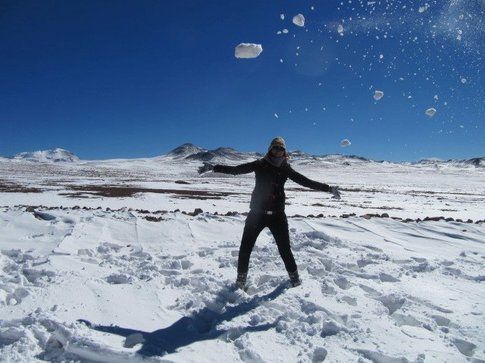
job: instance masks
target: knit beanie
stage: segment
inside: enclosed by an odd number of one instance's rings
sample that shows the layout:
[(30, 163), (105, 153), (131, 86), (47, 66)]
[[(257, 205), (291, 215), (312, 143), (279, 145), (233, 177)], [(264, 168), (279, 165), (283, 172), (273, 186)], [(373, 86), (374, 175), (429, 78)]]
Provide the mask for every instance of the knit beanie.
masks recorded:
[(279, 146), (285, 149), (285, 153), (286, 151), (286, 147), (285, 140), (281, 137), (275, 137), (271, 142), (271, 143), (268, 149), (268, 152), (271, 151), (272, 147), (275, 146)]
[[(272, 140), (267, 153), (264, 157), (263, 159), (267, 160), (269, 163), (277, 167), (279, 167), (289, 159), (289, 156), (286, 150), (285, 140), (281, 137), (277, 137)], [(283, 156), (277, 157), (271, 155), (271, 149), (275, 146), (279, 146), (285, 149), (284, 152)]]

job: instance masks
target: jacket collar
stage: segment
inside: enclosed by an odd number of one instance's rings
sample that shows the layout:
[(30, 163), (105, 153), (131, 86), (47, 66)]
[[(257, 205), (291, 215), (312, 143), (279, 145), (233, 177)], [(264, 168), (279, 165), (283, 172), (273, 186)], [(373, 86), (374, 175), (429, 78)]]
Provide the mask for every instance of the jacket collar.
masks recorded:
[(264, 157), (263, 159), (273, 166), (278, 167), (280, 167), (286, 164), (287, 160), (287, 157), (284, 155), (280, 157), (277, 157), (271, 156), (268, 152)]

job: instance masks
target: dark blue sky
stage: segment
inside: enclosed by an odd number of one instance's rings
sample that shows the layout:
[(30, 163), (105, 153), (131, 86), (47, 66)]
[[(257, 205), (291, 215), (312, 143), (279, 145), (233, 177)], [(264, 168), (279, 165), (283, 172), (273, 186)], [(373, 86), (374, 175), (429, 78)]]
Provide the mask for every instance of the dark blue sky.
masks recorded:
[[(71, 151), (83, 159), (157, 156), (187, 141), (208, 148), (228, 146), (245, 151), (264, 151), (271, 138), (277, 135), (285, 137), (290, 150), (300, 149), (314, 154), (347, 153), (388, 160), (414, 160), (424, 157), (465, 158), (485, 155), (485, 99), (482, 58), (484, 47), (484, 8), (481, 0), (427, 1), (429, 8), (417, 1), (238, 1), (217, 0), (183, 1), (25, 1), (3, 0), (0, 4), (0, 155), (9, 156), (19, 152), (61, 147)], [(263, 52), (257, 59), (235, 59), (234, 47), (241, 42), (262, 43)], [(293, 25), (290, 19), (298, 13), (303, 13), (307, 21), (304, 29)], [(376, 89), (384, 91), (384, 97), (376, 102), (372, 97)], [(424, 113), (430, 107), (436, 108), (437, 114), (431, 118)], [(351, 146), (341, 149), (340, 140), (350, 138)], [(342, 36), (337, 31), (339, 23), (343, 26)], [(289, 34), (276, 34), (286, 27)]]

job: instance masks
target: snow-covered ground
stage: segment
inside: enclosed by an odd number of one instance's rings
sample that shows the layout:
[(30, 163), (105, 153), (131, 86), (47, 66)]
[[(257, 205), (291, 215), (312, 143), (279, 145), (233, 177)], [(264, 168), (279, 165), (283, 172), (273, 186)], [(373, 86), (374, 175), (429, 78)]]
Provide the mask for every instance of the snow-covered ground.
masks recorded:
[[(290, 181), (286, 184), (291, 242), (304, 284), (288, 290), (286, 273), (269, 230), (262, 231), (251, 257), (249, 291), (235, 291), (233, 287), (239, 245), (254, 179), (254, 175), (230, 176), (210, 173), (199, 176), (196, 171), (202, 161), (174, 155), (146, 159), (61, 162), (35, 162), (18, 159), (0, 159), (0, 361), (70, 360), (115, 362), (138, 361), (211, 362), (215, 361), (342, 362), (477, 362), (485, 361), (485, 280), (484, 167), (449, 163), (427, 163), (412, 165), (373, 162), (347, 157), (293, 157), (292, 166), (307, 177), (342, 187), (342, 201), (331, 200), (328, 194), (307, 190)], [(255, 157), (233, 154), (212, 160), (234, 165)], [(443, 217), (447, 219), (421, 221), (427, 217)]]

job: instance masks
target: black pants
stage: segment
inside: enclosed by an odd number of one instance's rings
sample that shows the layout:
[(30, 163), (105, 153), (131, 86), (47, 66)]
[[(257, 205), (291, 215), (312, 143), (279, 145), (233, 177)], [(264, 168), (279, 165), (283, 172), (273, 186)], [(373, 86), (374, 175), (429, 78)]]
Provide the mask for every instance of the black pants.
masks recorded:
[(244, 273), (248, 271), (250, 256), (255, 243), (260, 232), (266, 227), (268, 227), (275, 238), (278, 250), (284, 262), (286, 270), (289, 272), (295, 272), (297, 268), (294, 257), (291, 250), (290, 245), (287, 216), (283, 211), (272, 215), (268, 215), (255, 211), (250, 211), (246, 220), (240, 248), (239, 252), (238, 267), (238, 273)]

